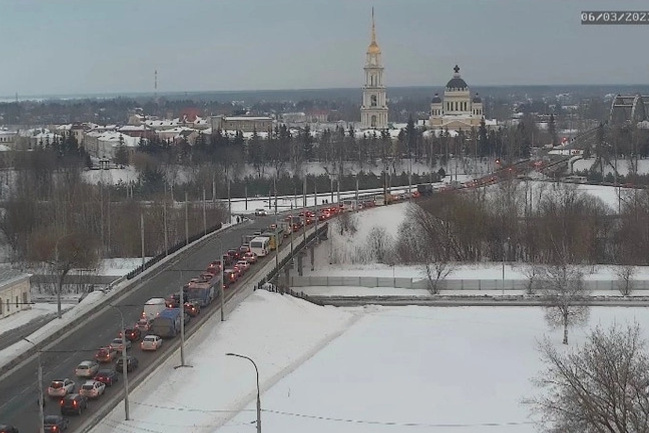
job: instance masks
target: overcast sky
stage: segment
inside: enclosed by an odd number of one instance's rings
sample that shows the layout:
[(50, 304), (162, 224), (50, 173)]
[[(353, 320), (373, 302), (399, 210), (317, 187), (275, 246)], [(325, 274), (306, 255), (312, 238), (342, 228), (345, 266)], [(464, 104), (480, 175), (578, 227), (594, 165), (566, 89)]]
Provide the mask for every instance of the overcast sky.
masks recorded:
[(365, 54), (370, 38), (370, 9), (375, 7), (378, 44), (382, 47), (387, 86), (443, 85), (451, 77), (453, 65), (460, 64), (462, 75), (470, 85), (545, 84), (646, 84), (649, 80), (649, 25), (587, 26), (580, 25), (581, 10), (649, 10), (649, 0), (186, 0), (0, 0), (0, 95), (74, 94), (154, 91), (154, 69), (158, 71), (158, 92), (179, 91), (361, 87)]

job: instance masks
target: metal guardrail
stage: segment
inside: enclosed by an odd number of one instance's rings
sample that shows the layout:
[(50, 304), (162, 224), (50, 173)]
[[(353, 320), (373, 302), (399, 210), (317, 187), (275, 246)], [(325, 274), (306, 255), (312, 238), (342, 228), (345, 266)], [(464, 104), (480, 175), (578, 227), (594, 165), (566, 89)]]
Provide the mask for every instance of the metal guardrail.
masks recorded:
[[(253, 281), (260, 281), (255, 278), (260, 273), (266, 278), (276, 272), (275, 260), (271, 253), (270, 260), (260, 269), (255, 272), (244, 277), (236, 291), (225, 291), (224, 307), (231, 311), (256, 290), (260, 283), (253, 285)], [(153, 360), (132, 382), (131, 392), (150, 375), (172, 356), (174, 356), (180, 345), (180, 338), (175, 338), (169, 343), (162, 346), (168, 348)], [(94, 427), (116, 407), (123, 398), (123, 393), (116, 393), (108, 400), (104, 400), (101, 408), (83, 423), (78, 430), (83, 433), (87, 433)], [(199, 315), (199, 322), (187, 331), (185, 344), (187, 344), (190, 338), (209, 320), (220, 311), (218, 305), (218, 298), (211, 303), (217, 307), (209, 310), (210, 315)], [(279, 250), (279, 263), (291, 258), (291, 249), (284, 247)], [(306, 234), (307, 244), (316, 237), (315, 228), (311, 228)], [(293, 249), (293, 253), (298, 252), (305, 239)], [(327, 230), (327, 226), (317, 228), (319, 234)]]
[[(36, 355), (41, 351), (45, 351), (69, 333), (82, 326), (102, 311), (107, 303), (115, 300), (115, 298), (123, 297), (142, 283), (158, 274), (164, 266), (164, 265), (189, 253), (191, 249), (206, 242), (219, 232), (226, 230), (233, 226), (231, 225), (207, 234), (160, 260), (145, 270), (129, 280), (126, 276), (120, 277), (109, 284), (103, 291), (109, 295), (91, 308), (77, 317), (66, 325), (41, 340), (34, 345), (30, 345), (19, 355), (4, 364), (0, 366), (0, 380), (12, 370)], [(126, 285), (121, 284), (128, 281)]]
[[(290, 276), (289, 281), (289, 286), (294, 288), (316, 286), (352, 286), (374, 288), (428, 289), (428, 280), (424, 278), (390, 277), (350, 276)], [(515, 291), (525, 291), (529, 286), (529, 281), (520, 279), (445, 279), (437, 282), (439, 290), (478, 291), (496, 290)], [(584, 284), (587, 289), (594, 291), (619, 291), (623, 283), (618, 280), (585, 280)], [(649, 291), (649, 280), (631, 280), (632, 291)], [(534, 286), (539, 285), (538, 281), (534, 281)]]

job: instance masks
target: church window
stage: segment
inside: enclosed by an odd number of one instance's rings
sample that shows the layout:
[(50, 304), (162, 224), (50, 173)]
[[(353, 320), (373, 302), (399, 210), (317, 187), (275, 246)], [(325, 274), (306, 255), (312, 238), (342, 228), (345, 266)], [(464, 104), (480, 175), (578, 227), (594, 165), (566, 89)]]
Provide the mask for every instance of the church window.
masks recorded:
[(376, 128), (377, 124), (377, 117), (376, 115), (372, 115), (371, 118), (371, 126), (372, 128)]
[(375, 95), (371, 95), (371, 104), (369, 104), (373, 107), (376, 107), (378, 105), (377, 102), (377, 96)]

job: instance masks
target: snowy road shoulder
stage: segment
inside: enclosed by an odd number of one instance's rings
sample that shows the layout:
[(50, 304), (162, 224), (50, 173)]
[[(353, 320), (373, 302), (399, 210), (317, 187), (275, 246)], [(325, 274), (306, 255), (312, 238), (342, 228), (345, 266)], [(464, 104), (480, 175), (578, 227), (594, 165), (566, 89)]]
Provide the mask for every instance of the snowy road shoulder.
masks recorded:
[(262, 393), (305, 362), (351, 326), (360, 317), (349, 310), (342, 311), (331, 307), (319, 307), (299, 299), (259, 290), (249, 297), (222, 324), (217, 314), (187, 342), (187, 363), (194, 367), (174, 369), (180, 362), (177, 354), (171, 357), (136, 389), (131, 392), (131, 410), (132, 420), (124, 425), (122, 404), (118, 405), (104, 421), (92, 431), (96, 433), (110, 432), (124, 428), (146, 429), (165, 432), (210, 431), (223, 424), (254, 400), (256, 389), (254, 367), (245, 360), (224, 356), (228, 352), (240, 353), (255, 360), (259, 368)]

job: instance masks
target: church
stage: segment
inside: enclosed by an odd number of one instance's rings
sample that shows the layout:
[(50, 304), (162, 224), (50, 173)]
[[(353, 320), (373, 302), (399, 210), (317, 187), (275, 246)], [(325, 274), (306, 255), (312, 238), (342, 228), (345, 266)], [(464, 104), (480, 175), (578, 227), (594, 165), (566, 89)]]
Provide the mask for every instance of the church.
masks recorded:
[(442, 99), (436, 92), (431, 102), (431, 108), (429, 122), (431, 127), (435, 129), (461, 130), (468, 130), (479, 127), (481, 121), (484, 115), (482, 101), (477, 92), (472, 99), (468, 85), (460, 75), (460, 69), (457, 64), (454, 68), (453, 77), (447, 82)]
[(374, 10), (372, 7), (372, 16), (371, 41), (366, 53), (366, 61), (364, 69), (365, 77), (365, 84), (363, 87), (363, 98), (361, 108), (361, 129), (377, 129), (382, 130), (388, 128), (388, 110), (386, 93), (386, 89), (383, 76), (384, 70), (381, 60), (381, 50), (376, 40), (376, 36), (374, 20)]

